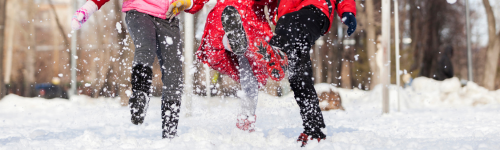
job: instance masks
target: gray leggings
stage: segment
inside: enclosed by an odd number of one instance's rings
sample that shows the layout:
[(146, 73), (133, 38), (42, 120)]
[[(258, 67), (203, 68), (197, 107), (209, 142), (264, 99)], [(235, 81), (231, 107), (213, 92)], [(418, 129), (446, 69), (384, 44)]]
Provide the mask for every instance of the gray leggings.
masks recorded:
[(181, 39), (179, 25), (179, 21), (176, 17), (171, 21), (161, 19), (133, 10), (132, 11), (128, 11), (125, 19), (128, 26), (128, 30), (135, 44), (135, 55), (133, 65), (142, 64), (146, 66), (152, 66), (155, 57), (157, 57), (161, 66), (163, 87), (162, 88), (162, 100), (171, 101), (180, 101), (183, 90), (183, 76), (182, 72), (183, 68), (183, 64), (181, 60), (183, 52), (182, 47), (183, 43)]
[(239, 66), (238, 70), (240, 74), (240, 82), (242, 90), (246, 93), (245, 94), (244, 98), (243, 96), (241, 101), (242, 113), (246, 115), (251, 116), (255, 115), (255, 113), (258, 101), (258, 82), (252, 71), (251, 66), (249, 63), (248, 59), (243, 55), (237, 55)]

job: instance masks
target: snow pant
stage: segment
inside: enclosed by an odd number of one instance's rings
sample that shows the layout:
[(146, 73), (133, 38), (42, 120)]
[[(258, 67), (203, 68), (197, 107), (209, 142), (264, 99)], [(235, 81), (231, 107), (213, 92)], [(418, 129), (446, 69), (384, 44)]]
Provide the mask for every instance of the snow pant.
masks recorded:
[(241, 87), (245, 94), (245, 95), (241, 100), (242, 114), (244, 114), (248, 116), (254, 116), (256, 111), (258, 100), (258, 82), (252, 71), (251, 67), (247, 58), (243, 55), (238, 55), (238, 60), (239, 66), (238, 70), (240, 74), (240, 81)]
[(300, 108), (300, 113), (302, 117), (305, 132), (315, 132), (320, 131), (319, 128), (324, 128), (325, 126), (322, 114), (319, 105), (318, 97), (314, 87), (312, 67), (310, 57), (310, 50), (315, 41), (327, 31), (330, 25), (328, 17), (317, 8), (313, 6), (308, 6), (297, 11), (286, 14), (279, 19), (276, 25), (275, 35), (273, 37), (270, 42), (271, 45), (282, 49), (288, 56), (289, 70), (289, 80), (292, 91), (293, 90), (295, 99)]
[(237, 66), (238, 73), (242, 90), (245, 95), (241, 95), (241, 108), (242, 106), (241, 114), (248, 116), (254, 116), (256, 110), (258, 99), (258, 87), (259, 89), (258, 81), (253, 71), (249, 61), (245, 54), (248, 50), (250, 46), (247, 40), (249, 38), (246, 33), (243, 24), (242, 19), (236, 7), (228, 5), (224, 10), (221, 16), (221, 21), (225, 34), (223, 38), (223, 44), (225, 49), (227, 50), (231, 49), (231, 52), (236, 55), (238, 65)]
[(158, 58), (161, 69), (162, 75), (161, 79), (163, 84), (162, 89), (162, 118), (163, 122), (162, 126), (163, 132), (163, 138), (173, 138), (176, 134), (182, 94), (183, 92), (183, 79), (182, 44), (179, 26), (179, 21), (176, 17), (171, 21), (155, 17), (147, 14), (133, 10), (126, 13), (126, 22), (128, 26), (128, 30), (134, 42), (135, 47), (134, 60), (132, 64), (152, 67), (155, 57)]

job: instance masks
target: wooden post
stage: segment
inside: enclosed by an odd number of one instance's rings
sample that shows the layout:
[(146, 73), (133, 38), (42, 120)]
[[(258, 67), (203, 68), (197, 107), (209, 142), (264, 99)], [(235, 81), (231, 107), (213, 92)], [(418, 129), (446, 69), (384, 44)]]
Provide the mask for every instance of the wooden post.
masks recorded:
[(29, 21), (28, 26), (28, 30), (26, 37), (28, 37), (28, 47), (25, 48), (25, 52), (26, 56), (24, 62), (24, 68), (23, 73), (24, 77), (23, 81), (24, 87), (24, 94), (22, 95), (29, 97), (33, 95), (32, 91), (35, 87), (34, 88), (35, 78), (35, 65), (36, 59), (35, 55), (36, 51), (36, 31), (35, 29), (36, 21), (34, 20), (38, 10), (36, 1), (32, 0), (25, 4), (27, 4)]
[(382, 37), (383, 59), (383, 66), (381, 70), (382, 88), (382, 110), (383, 114), (385, 114), (389, 113), (389, 90), (388, 88), (390, 84), (390, 36), (391, 24), (390, 19), (391, 15), (390, 10), (391, 12), (390, 5), (390, 0), (382, 0)]
[(398, 4), (398, 0), (394, 0), (394, 16), (395, 22), (394, 20), (395, 30), (395, 48), (396, 74), (396, 80), (397, 90), (396, 88), (397, 94), (397, 101), (398, 111), (400, 111), (400, 99), (399, 95), (400, 83), (400, 63), (399, 44), (400, 44), (399, 37), (399, 17), (398, 12), (399, 14)]
[(191, 68), (193, 67), (194, 43), (195, 38), (194, 37), (194, 15), (188, 13), (184, 13), (184, 46), (184, 70), (184, 76), (185, 74), (184, 81), (184, 89), (185, 87), (184, 98), (186, 107), (186, 117), (190, 117), (192, 112), (191, 108), (192, 104), (192, 100), (191, 98), (193, 94), (193, 76), (190, 72)]
[[(60, 35), (57, 28), (57, 22), (54, 20), (56, 20), (55, 18), (52, 22), (53, 30), (52, 28), (53, 36), (52, 34), (53, 46), (53, 52), (52, 57), (53, 59), (51, 63), (53, 64), (52, 67), (52, 77), (57, 77), (59, 73), (59, 37)], [(58, 17), (54, 15), (53, 15), (53, 17)]]
[(1, 100), (6, 93), (4, 79), (3, 77), (4, 73), (4, 67), (3, 63), (4, 57), (4, 33), (6, 26), (5, 27), (6, 17), (6, 12), (7, 14), (6, 8), (6, 4), (7, 4), (6, 0), (0, 0), (0, 98)]

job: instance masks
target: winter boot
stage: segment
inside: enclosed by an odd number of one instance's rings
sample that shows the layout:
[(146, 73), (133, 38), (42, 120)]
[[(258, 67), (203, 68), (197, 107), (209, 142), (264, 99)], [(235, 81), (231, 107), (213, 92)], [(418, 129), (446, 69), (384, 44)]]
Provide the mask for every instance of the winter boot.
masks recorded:
[(143, 64), (136, 64), (132, 69), (132, 81), (131, 79), (132, 89), (133, 93), (129, 100), (129, 106), (131, 110), (131, 122), (136, 125), (142, 124), (146, 115), (147, 107), (148, 109), (149, 99), (150, 90), (152, 79), (152, 70), (150, 67), (142, 65)]
[(180, 106), (181, 102), (181, 98), (175, 99), (176, 98), (172, 99), (170, 97), (168, 102), (166, 99), (162, 98), (162, 108), (161, 106), (162, 112), (162, 130), (163, 128), (162, 136), (163, 138), (167, 138), (171, 139), (175, 137), (177, 132), (177, 128), (179, 119)]
[(267, 70), (268, 74), (273, 80), (278, 81), (282, 80), (285, 76), (285, 72), (287, 68), (288, 64), (288, 59), (285, 53), (281, 51), (278, 47), (273, 47), (269, 44), (265, 40), (261, 38), (257, 38), (256, 40), (257, 44), (256, 46), (257, 52), (258, 54), (262, 55), (261, 58), (262, 60), (263, 58), (267, 65)]
[(230, 46), (230, 49), (234, 54), (239, 55), (243, 55), (247, 49), (248, 45), (248, 42), (247, 37), (245, 31), (243, 27), (243, 23), (241, 19), (241, 17), (236, 8), (232, 6), (227, 6), (224, 10), (222, 14), (221, 20), (223, 28), (226, 34), (224, 35), (228, 38), (227, 39)]
[(303, 147), (307, 144), (309, 136), (310, 138), (310, 140), (317, 139), (319, 143), (321, 139), (322, 140), (326, 139), (326, 135), (318, 128), (316, 129), (310, 130), (306, 130), (298, 136), (297, 142), (302, 142), (301, 148), (302, 147)]
[(250, 133), (255, 131), (256, 114), (252, 117), (253, 116), (249, 116), (241, 114), (237, 116), (237, 122), (236, 124), (237, 128), (241, 129), (241, 130), (250, 132)]

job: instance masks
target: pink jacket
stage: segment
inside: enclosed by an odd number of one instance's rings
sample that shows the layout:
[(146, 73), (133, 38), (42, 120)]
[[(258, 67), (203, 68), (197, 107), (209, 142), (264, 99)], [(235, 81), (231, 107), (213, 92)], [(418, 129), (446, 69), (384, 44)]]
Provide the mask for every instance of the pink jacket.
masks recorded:
[[(159, 18), (166, 19), (165, 15), (169, 7), (172, 3), (176, 1), (177, 0), (124, 0), (122, 8), (122, 12), (126, 12), (132, 10), (136, 10), (140, 12), (148, 14)], [(110, 0), (92, 0), (98, 7), (100, 9), (102, 5), (103, 5), (109, 1)]]

